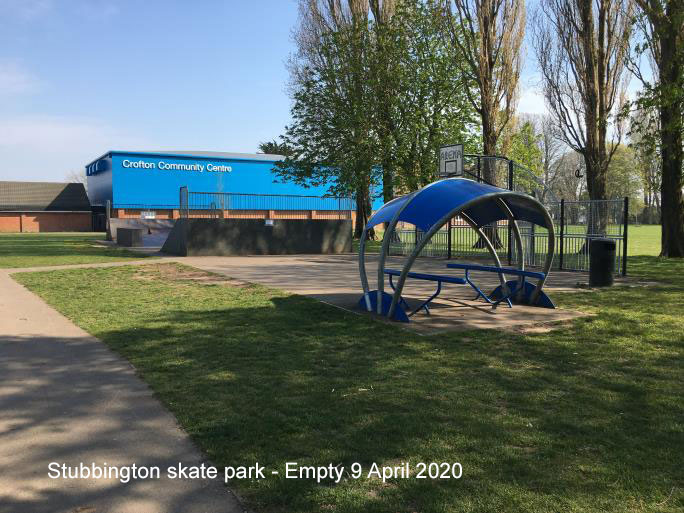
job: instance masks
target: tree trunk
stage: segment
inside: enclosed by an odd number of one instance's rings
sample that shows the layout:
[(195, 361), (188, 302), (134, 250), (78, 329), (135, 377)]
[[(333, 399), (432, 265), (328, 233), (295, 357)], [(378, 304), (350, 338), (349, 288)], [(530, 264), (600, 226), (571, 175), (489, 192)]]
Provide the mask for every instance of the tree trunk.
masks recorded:
[[(681, 135), (670, 133), (662, 136), (663, 150), (662, 195), (662, 223), (661, 256), (683, 258), (684, 254), (684, 203), (682, 199), (682, 168), (681, 149), (679, 153), (679, 158), (675, 155), (668, 155), (665, 149), (667, 143), (671, 148), (677, 144), (681, 147)], [(670, 153), (678, 153), (674, 151)]]
[[(496, 130), (494, 122), (489, 113), (485, 111), (482, 116), (483, 144), (483, 152), (484, 156), (492, 156), (496, 155), (496, 144), (497, 140), (496, 135)], [(497, 185), (496, 166), (492, 159), (483, 158), (482, 175), (483, 180), (492, 185)]]
[[(357, 189), (356, 196), (356, 220), (354, 234), (355, 238), (360, 239), (363, 233), (363, 230), (366, 225), (371, 213), (371, 204), (369, 191), (367, 186), (362, 186)], [(367, 233), (367, 240), (375, 240), (375, 231), (371, 228)]]
[(393, 176), (392, 167), (392, 161), (388, 158), (382, 163), (383, 169), (382, 173), (383, 177), (383, 202), (386, 203), (392, 200), (394, 196)]
[[(496, 136), (495, 127), (492, 119), (488, 112), (483, 112), (482, 118), (483, 128), (483, 152), (484, 156), (492, 156), (496, 155)], [(497, 186), (496, 165), (495, 159), (484, 158), (482, 164), (482, 177), (485, 182)], [(482, 227), (484, 233), (496, 249), (502, 249), (503, 245), (499, 236), (496, 223)], [(484, 240), (479, 236), (473, 247), (479, 249), (486, 248), (487, 246)]]
[(679, 106), (664, 105), (659, 109), (662, 123), (661, 135), (663, 163), (661, 189), (662, 227), (661, 256), (672, 257), (684, 257), (684, 204), (682, 196), (682, 139), (681, 128), (676, 127), (682, 124), (678, 122), (679, 113), (674, 111)]
[(661, 98), (659, 104), (661, 146), (663, 162), (661, 184), (661, 203), (662, 221), (661, 256), (683, 258), (684, 254), (684, 203), (682, 199), (682, 181), (683, 163), (682, 132), (684, 128), (682, 118), (682, 92), (673, 90), (678, 86), (682, 87), (681, 79), (684, 50), (677, 49), (677, 26), (671, 22), (669, 31), (661, 36), (661, 56), (659, 67), (661, 83), (670, 87), (660, 92)]

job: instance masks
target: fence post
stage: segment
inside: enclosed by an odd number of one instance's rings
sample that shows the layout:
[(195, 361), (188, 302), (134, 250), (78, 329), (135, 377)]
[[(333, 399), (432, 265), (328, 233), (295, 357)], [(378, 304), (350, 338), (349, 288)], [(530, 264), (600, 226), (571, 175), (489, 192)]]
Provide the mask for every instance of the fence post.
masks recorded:
[(113, 238), (111, 232), (111, 227), (110, 223), (111, 215), (111, 202), (108, 198), (108, 200), (106, 200), (105, 209), (106, 222), (105, 225), (106, 235), (106, 239), (110, 241), (114, 239)]
[[(512, 264), (512, 249), (511, 245), (512, 233), (512, 223), (509, 219), (508, 223), (507, 236), (507, 253), (508, 265), (511, 266)], [(513, 160), (508, 160), (508, 189), (512, 191), (513, 189)]]
[(561, 198), (560, 205), (560, 217), (559, 250), (559, 270), (563, 270), (564, 256), (564, 241), (565, 215), (565, 200)]
[(447, 259), (451, 259), (452, 255), (452, 219), (450, 218), (447, 223), (447, 255)]
[(188, 190), (187, 186), (182, 186), (179, 190), (179, 205), (180, 217), (183, 218), (183, 217), (188, 218), (189, 216), (189, 197)]
[(481, 181), (481, 158), (478, 154), (477, 159), (477, 180), (479, 184)]
[(626, 277), (627, 271), (627, 259), (628, 237), (628, 226), (629, 204), (629, 197), (626, 196), (624, 199), (623, 235), (623, 248), (622, 271), (622, 275)]

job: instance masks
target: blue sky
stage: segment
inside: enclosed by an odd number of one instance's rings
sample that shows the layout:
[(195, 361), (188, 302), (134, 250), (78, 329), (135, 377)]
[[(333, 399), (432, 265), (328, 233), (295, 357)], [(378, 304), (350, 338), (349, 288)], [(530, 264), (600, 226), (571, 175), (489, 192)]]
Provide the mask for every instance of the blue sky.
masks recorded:
[(225, 151), (256, 152), (258, 142), (278, 136), (289, 119), (289, 100), (285, 91), (287, 76), (285, 64), (292, 49), (291, 31), (297, 20), (297, 4), (288, 0), (249, 2), (228, 1), (28, 0), (0, 0), (0, 179), (62, 180), (70, 170), (81, 170), (84, 164), (110, 149), (199, 149)]
[[(291, 33), (298, 17), (295, 0), (260, 0), (256, 2), (200, 0), (0, 0), (0, 179), (62, 181), (70, 172), (81, 171), (85, 164), (110, 149), (153, 150), (157, 149), (256, 152), (258, 143), (278, 136), (289, 121), (289, 99), (285, 91), (287, 76), (285, 64), (293, 48)], [(519, 107), (522, 112), (540, 112), (544, 109), (529, 72), (525, 73)]]

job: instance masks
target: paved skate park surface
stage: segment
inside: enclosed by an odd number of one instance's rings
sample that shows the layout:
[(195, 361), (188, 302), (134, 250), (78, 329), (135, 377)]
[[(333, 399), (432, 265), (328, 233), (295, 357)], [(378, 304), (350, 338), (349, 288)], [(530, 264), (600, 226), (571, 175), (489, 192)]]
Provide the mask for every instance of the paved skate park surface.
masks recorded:
[[(227, 257), (188, 257), (176, 260), (188, 265), (248, 282), (257, 283), (311, 297), (347, 309), (361, 313), (356, 306), (361, 294), (357, 255), (353, 254), (346, 255), (306, 255)], [(484, 328), (491, 329), (537, 330), (549, 329), (553, 323), (579, 317), (587, 314), (559, 309), (555, 310), (518, 305), (510, 309), (505, 305), (493, 309), (483, 301), (474, 301), (475, 293), (471, 287), (446, 284), (443, 289), (442, 295), (433, 302), (430, 316), (420, 312), (413, 316), (410, 323), (401, 325), (423, 332)], [(577, 283), (587, 276), (571, 272), (552, 272), (544, 288), (553, 300), (554, 292), (577, 291)], [(418, 304), (417, 300), (426, 298), (435, 290), (436, 284), (408, 279), (403, 293), (412, 306)], [(446, 259), (423, 258), (416, 261), (411, 271), (462, 276), (456, 271), (446, 269)], [(472, 272), (471, 277), (482, 289), (489, 292), (499, 284), (498, 274)], [(367, 267), (369, 283), (373, 289), (376, 281), (377, 255), (367, 255)], [(401, 269), (404, 257), (390, 257), (385, 267)], [(385, 289), (391, 293), (391, 288), (386, 280)]]

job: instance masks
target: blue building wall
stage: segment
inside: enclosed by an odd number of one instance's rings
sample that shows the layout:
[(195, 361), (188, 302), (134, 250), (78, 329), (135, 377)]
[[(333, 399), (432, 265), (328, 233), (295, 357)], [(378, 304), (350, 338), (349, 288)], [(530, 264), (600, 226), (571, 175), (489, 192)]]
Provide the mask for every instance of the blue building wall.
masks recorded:
[(262, 160), (256, 155), (254, 159), (246, 158), (225, 158), (127, 152), (110, 152), (86, 166), (89, 199), (93, 205), (104, 205), (109, 199), (114, 207), (131, 208), (142, 206), (164, 208), (179, 207), (179, 188), (186, 185), (191, 192), (225, 192), (236, 193), (322, 196), (327, 194), (327, 186), (306, 188), (292, 183), (274, 183), (276, 177), (272, 170), (276, 160)]

